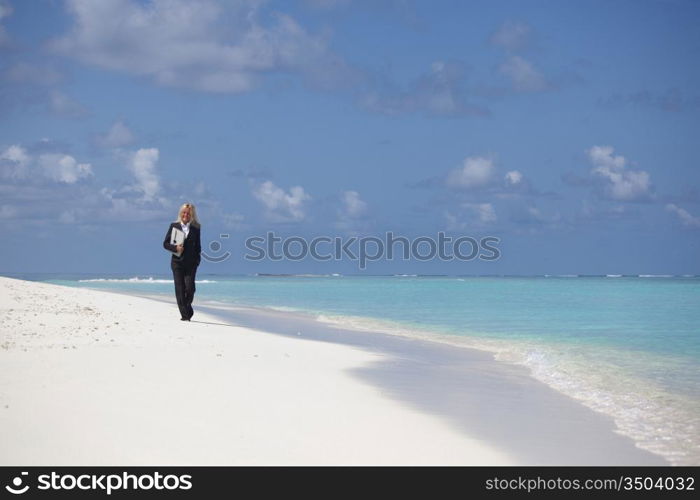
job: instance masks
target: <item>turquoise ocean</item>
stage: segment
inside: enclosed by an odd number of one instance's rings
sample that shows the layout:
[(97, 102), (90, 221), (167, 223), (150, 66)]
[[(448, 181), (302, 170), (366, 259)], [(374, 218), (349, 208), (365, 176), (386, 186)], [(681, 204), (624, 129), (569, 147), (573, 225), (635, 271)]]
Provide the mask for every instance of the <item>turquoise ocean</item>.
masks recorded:
[[(431, 340), (490, 351), (499, 360), (526, 366), (535, 378), (590, 407), (613, 418), (621, 434), (631, 437), (639, 447), (662, 455), (675, 465), (700, 465), (700, 276), (550, 276), (528, 277), (402, 276), (234, 276), (198, 275), (196, 302), (213, 301), (234, 305), (294, 311), (334, 325)], [(29, 277), (57, 284), (110, 290), (147, 295), (174, 295), (171, 276), (148, 276), (59, 276)]]

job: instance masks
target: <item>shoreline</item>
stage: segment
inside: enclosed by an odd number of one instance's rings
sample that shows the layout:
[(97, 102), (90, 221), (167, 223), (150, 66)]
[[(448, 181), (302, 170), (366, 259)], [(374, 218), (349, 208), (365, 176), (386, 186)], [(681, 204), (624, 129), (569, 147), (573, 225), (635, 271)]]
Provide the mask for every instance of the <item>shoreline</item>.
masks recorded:
[[(237, 304), (221, 300), (199, 299), (199, 307), (236, 323), (291, 336), (293, 329), (305, 329), (316, 333), (311, 336), (318, 340), (363, 346), (362, 342), (352, 342), (367, 334), (368, 340), (365, 344), (373, 347), (384, 338), (398, 343), (389, 353), (401, 355), (401, 342), (423, 342), (433, 350), (438, 346), (448, 349), (447, 354), (425, 361), (430, 365), (435, 365), (453, 349), (457, 352), (471, 352), (489, 356), (490, 361), (505, 370), (521, 370), (520, 377), (534, 380), (561, 396), (594, 413), (597, 418), (601, 417), (612, 421), (615, 434), (631, 439), (635, 447), (676, 466), (693, 465), (694, 461), (686, 453), (693, 447), (677, 439), (675, 444), (681, 444), (680, 449), (650, 438), (648, 434), (639, 432), (661, 420), (663, 414), (674, 413), (670, 408), (655, 408), (650, 405), (644, 407), (645, 414), (631, 414), (627, 408), (611, 405), (611, 398), (622, 397), (621, 403), (626, 403), (624, 394), (611, 392), (592, 398), (590, 389), (584, 385), (574, 386), (579, 390), (572, 390), (572, 383), (538, 372), (539, 365), (525, 362), (513, 354), (512, 345), (477, 345), (467, 337), (463, 338), (408, 325), (401, 325), (393, 321), (351, 316), (349, 322), (330, 313), (286, 307)], [(170, 302), (168, 295), (118, 290), (114, 293), (132, 294), (166, 303)], [(465, 421), (464, 415), (453, 409), (449, 411), (441, 411), (458, 423)], [(413, 404), (416, 395), (407, 394), (408, 404)], [(524, 457), (530, 463), (532, 458), (525, 449)], [(428, 405), (424, 411), (433, 412), (432, 406)], [(542, 457), (537, 456), (533, 458), (538, 464)], [(333, 338), (333, 331), (343, 333)], [(678, 401), (666, 400), (669, 404)], [(464, 363), (471, 363), (466, 357)], [(436, 415), (442, 416), (439, 410)]]
[[(3, 287), (2, 304), (3, 386), (0, 392), (1, 425), (8, 445), (0, 457), (4, 464), (170, 464), (282, 464), (581, 465), (668, 465), (662, 457), (637, 448), (631, 440), (618, 434), (611, 420), (533, 379), (525, 368), (507, 365), (482, 352), (382, 334), (343, 329), (276, 311), (254, 314), (199, 305), (191, 324), (179, 321), (174, 303), (136, 295), (1, 278)], [(72, 418), (87, 413), (97, 420), (87, 426), (105, 446), (99, 453), (45, 434), (45, 427), (66, 432), (75, 439), (82, 429)], [(164, 431), (181, 432), (186, 429), (183, 446), (175, 446)], [(125, 397), (121, 404), (101, 395), (100, 388)], [(161, 446), (155, 452), (146, 450), (137, 437)], [(27, 308), (20, 318), (12, 318), (13, 305)], [(165, 396), (176, 394), (185, 401), (169, 401)], [(110, 430), (122, 437), (118, 448)], [(123, 423), (137, 438), (124, 434)], [(225, 390), (216, 385), (228, 380)]]
[[(534, 377), (526, 367), (496, 360), (492, 352), (436, 340), (415, 338), (380, 332), (337, 326), (318, 321), (301, 313), (262, 308), (199, 305), (210, 314), (243, 326), (263, 329), (269, 332), (292, 337), (296, 336), (372, 350), (393, 359), (390, 363), (380, 364), (357, 371), (357, 375), (410, 406), (447, 420), (466, 433), (473, 433), (477, 429), (480, 436), (506, 450), (522, 465), (603, 465), (600, 461), (604, 455), (607, 465), (669, 465), (663, 456), (638, 447), (630, 437), (620, 434), (612, 417), (597, 412)], [(513, 419), (512, 411), (518, 414)]]

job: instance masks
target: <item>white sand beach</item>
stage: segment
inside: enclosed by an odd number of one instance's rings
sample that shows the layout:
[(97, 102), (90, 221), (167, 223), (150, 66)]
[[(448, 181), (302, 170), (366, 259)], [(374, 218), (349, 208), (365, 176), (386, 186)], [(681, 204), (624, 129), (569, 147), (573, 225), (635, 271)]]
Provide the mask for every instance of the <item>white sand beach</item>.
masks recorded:
[(291, 339), (226, 324), (200, 313), (190, 322), (181, 322), (174, 306), (137, 297), (10, 279), (0, 277), (0, 421), (2, 465), (157, 465), (408, 464), (510, 464), (508, 455), (454, 429), (441, 420), (407, 408), (381, 394), (377, 389), (350, 376), (348, 370), (375, 361), (376, 355), (353, 348), (303, 339)]
[[(146, 298), (0, 277), (0, 465), (518, 465), (663, 464), (659, 457), (635, 448), (631, 441), (616, 434), (612, 423), (528, 377), (521, 369), (503, 369), (483, 352), (456, 367), (468, 370), (468, 383), (442, 383), (434, 367), (425, 362), (409, 370), (403, 362), (410, 352), (328, 342), (302, 335), (286, 336), (238, 325), (197, 308), (192, 322), (181, 322), (175, 304)], [(396, 338), (409, 349), (421, 349), (420, 344)], [(454, 372), (457, 362), (450, 358), (443, 368)], [(451, 411), (457, 400), (461, 406), (458, 412)]]

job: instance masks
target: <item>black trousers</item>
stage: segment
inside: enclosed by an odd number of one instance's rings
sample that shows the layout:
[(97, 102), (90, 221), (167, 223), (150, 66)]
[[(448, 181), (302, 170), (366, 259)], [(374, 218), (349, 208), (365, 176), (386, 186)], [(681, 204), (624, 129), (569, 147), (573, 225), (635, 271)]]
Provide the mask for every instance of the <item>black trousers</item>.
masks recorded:
[(193, 311), (192, 304), (195, 292), (195, 281), (197, 266), (179, 266), (173, 265), (171, 268), (173, 272), (176, 300), (182, 318), (189, 319), (193, 316)]

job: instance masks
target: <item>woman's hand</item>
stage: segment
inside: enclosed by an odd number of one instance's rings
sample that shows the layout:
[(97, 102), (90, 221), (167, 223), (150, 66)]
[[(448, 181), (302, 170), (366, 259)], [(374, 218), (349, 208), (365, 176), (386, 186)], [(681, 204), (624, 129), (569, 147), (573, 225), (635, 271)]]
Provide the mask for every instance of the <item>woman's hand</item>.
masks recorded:
[(182, 245), (177, 245), (176, 248), (178, 254), (182, 254), (184, 249), (184, 246)]

